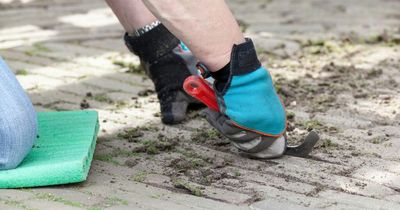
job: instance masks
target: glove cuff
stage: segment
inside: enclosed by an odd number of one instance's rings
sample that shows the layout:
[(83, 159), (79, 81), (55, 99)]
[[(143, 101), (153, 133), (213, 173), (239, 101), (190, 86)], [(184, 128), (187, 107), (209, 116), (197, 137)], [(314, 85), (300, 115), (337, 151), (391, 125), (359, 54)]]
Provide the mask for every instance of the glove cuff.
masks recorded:
[(135, 37), (129, 36), (126, 32), (124, 36), (125, 43), (129, 50), (133, 53), (137, 55), (143, 60), (151, 64), (155, 63), (161, 58), (172, 51), (180, 42), (162, 23), (139, 37)]
[(229, 80), (222, 89), (218, 88), (218, 80), (214, 84), (214, 89), (216, 93), (220, 111), (229, 117), (235, 126), (245, 130), (254, 132), (265, 136), (276, 137), (280, 137), (286, 129), (286, 116), (284, 107), (280, 99), (275, 90), (271, 76), (267, 70), (261, 66), (261, 64), (257, 57), (255, 47), (250, 39), (246, 39), (246, 42), (238, 45), (234, 45), (232, 50)]
[(247, 74), (252, 72), (260, 68), (261, 64), (259, 60), (258, 59), (256, 51), (253, 43), (251, 39), (247, 38), (246, 37), (246, 41), (243, 43), (238, 45), (234, 45), (231, 54), (231, 64), (230, 66), (231, 72), (233, 76), (237, 76)]

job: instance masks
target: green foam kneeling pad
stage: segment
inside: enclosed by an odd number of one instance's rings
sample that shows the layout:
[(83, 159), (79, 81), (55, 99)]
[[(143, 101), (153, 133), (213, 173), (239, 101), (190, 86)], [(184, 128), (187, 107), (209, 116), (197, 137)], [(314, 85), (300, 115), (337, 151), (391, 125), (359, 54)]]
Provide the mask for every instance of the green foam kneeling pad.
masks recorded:
[(32, 187), (74, 183), (86, 180), (90, 167), (95, 147), (97, 134), (99, 129), (98, 116), (97, 111), (67, 111), (63, 112), (42, 112), (38, 113), (39, 132), (37, 141), (30, 152), (19, 166), (15, 169), (0, 171), (0, 188), (11, 188)]

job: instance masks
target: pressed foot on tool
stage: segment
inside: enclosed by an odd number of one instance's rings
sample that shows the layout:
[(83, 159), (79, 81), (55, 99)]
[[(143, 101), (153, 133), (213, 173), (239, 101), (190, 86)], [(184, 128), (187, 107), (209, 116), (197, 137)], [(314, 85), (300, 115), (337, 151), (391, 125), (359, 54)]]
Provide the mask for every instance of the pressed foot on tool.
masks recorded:
[(208, 122), (225, 136), (230, 139), (233, 145), (239, 150), (239, 154), (247, 157), (256, 158), (268, 159), (280, 157), (284, 154), (287, 148), (287, 141), (284, 135), (277, 138), (273, 137), (264, 136), (257, 133), (239, 128), (225, 115), (215, 111), (207, 109), (200, 113), (206, 118)]
[(162, 118), (162, 122), (166, 124), (175, 124), (183, 121), (186, 117), (186, 113), (189, 105), (194, 104), (200, 104), (197, 100), (186, 94), (183, 89), (183, 83), (186, 78), (192, 74), (197, 74), (196, 64), (197, 60), (184, 44), (173, 35), (161, 24), (160, 24), (140, 36), (133, 36), (126, 34), (124, 38), (127, 46), (132, 52), (140, 57), (142, 66), (145, 70), (147, 74), (153, 81), (160, 103)]
[(268, 71), (262, 67), (258, 59), (252, 41), (246, 38), (246, 42), (238, 45), (234, 45), (232, 50), (230, 63), (220, 70), (210, 74), (215, 78), (214, 88), (218, 102), (220, 112), (216, 112), (208, 109), (204, 113), (208, 122), (231, 140), (234, 146), (238, 148), (241, 153), (258, 158), (273, 158), (281, 156), (285, 151), (287, 146), (284, 134), (286, 130), (286, 115), (284, 107), (274, 88), (271, 77)]

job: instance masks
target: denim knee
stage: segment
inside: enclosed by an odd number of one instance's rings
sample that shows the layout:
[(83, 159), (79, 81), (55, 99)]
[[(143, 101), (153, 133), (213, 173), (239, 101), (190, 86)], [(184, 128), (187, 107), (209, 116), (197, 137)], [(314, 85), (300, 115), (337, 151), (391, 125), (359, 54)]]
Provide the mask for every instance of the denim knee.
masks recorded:
[(5, 118), (2, 117), (0, 124), (0, 165), (0, 170), (5, 169), (11, 169), (17, 167), (28, 153), (31, 149), (33, 145), (36, 138), (36, 123), (33, 123), (33, 121), (36, 117), (36, 113), (30, 110), (27, 110), (14, 113), (10, 116)]
[(32, 148), (37, 135), (37, 120), (36, 113), (29, 99), (6, 64), (2, 61), (0, 56), (0, 170), (5, 169), (11, 169), (17, 167)]

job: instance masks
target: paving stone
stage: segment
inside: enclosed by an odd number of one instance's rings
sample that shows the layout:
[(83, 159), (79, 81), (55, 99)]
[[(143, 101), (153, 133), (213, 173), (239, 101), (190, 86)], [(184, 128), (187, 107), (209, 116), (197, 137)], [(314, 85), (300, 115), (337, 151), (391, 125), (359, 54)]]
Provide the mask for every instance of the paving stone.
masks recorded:
[(250, 208), (256, 210), (262, 210), (266, 209), (275, 210), (285, 209), (290, 210), (298, 210), (313, 209), (311, 208), (305, 207), (298, 205), (286, 202), (281, 202), (273, 200), (267, 199), (269, 200), (265, 200), (258, 202), (257, 202), (251, 205)]
[(370, 209), (395, 209), (400, 208), (400, 204), (371, 198), (343, 193), (331, 191), (328, 191), (320, 193), (320, 196), (329, 200), (334, 201), (340, 203), (350, 204), (351, 205), (359, 208)]
[(14, 204), (9, 204), (7, 205), (2, 203), (2, 201), (0, 201), (0, 209), (15, 210), (21, 210), (22, 208), (15, 207), (12, 205), (16, 205)]
[(31, 208), (38, 209), (49, 209), (49, 208), (61, 210), (81, 210), (85, 208), (74, 207), (74, 206), (65, 205), (59, 202), (49, 201), (39, 200), (39, 199), (37, 200), (28, 200), (24, 202), (25, 204)]
[(70, 202), (77, 205), (81, 205), (84, 207), (90, 206), (94, 206), (99, 203), (100, 203), (105, 199), (101, 197), (97, 197), (93, 195), (77, 191), (75, 188), (66, 189), (64, 188), (44, 188), (42, 189), (35, 189), (34, 192), (36, 194), (44, 194), (48, 193), (58, 198), (63, 199), (67, 202)]
[(6, 189), (1, 189), (0, 192), (0, 200), (7, 200), (20, 201), (29, 199), (33, 197), (32, 193), (21, 190), (10, 189), (4, 190)]

